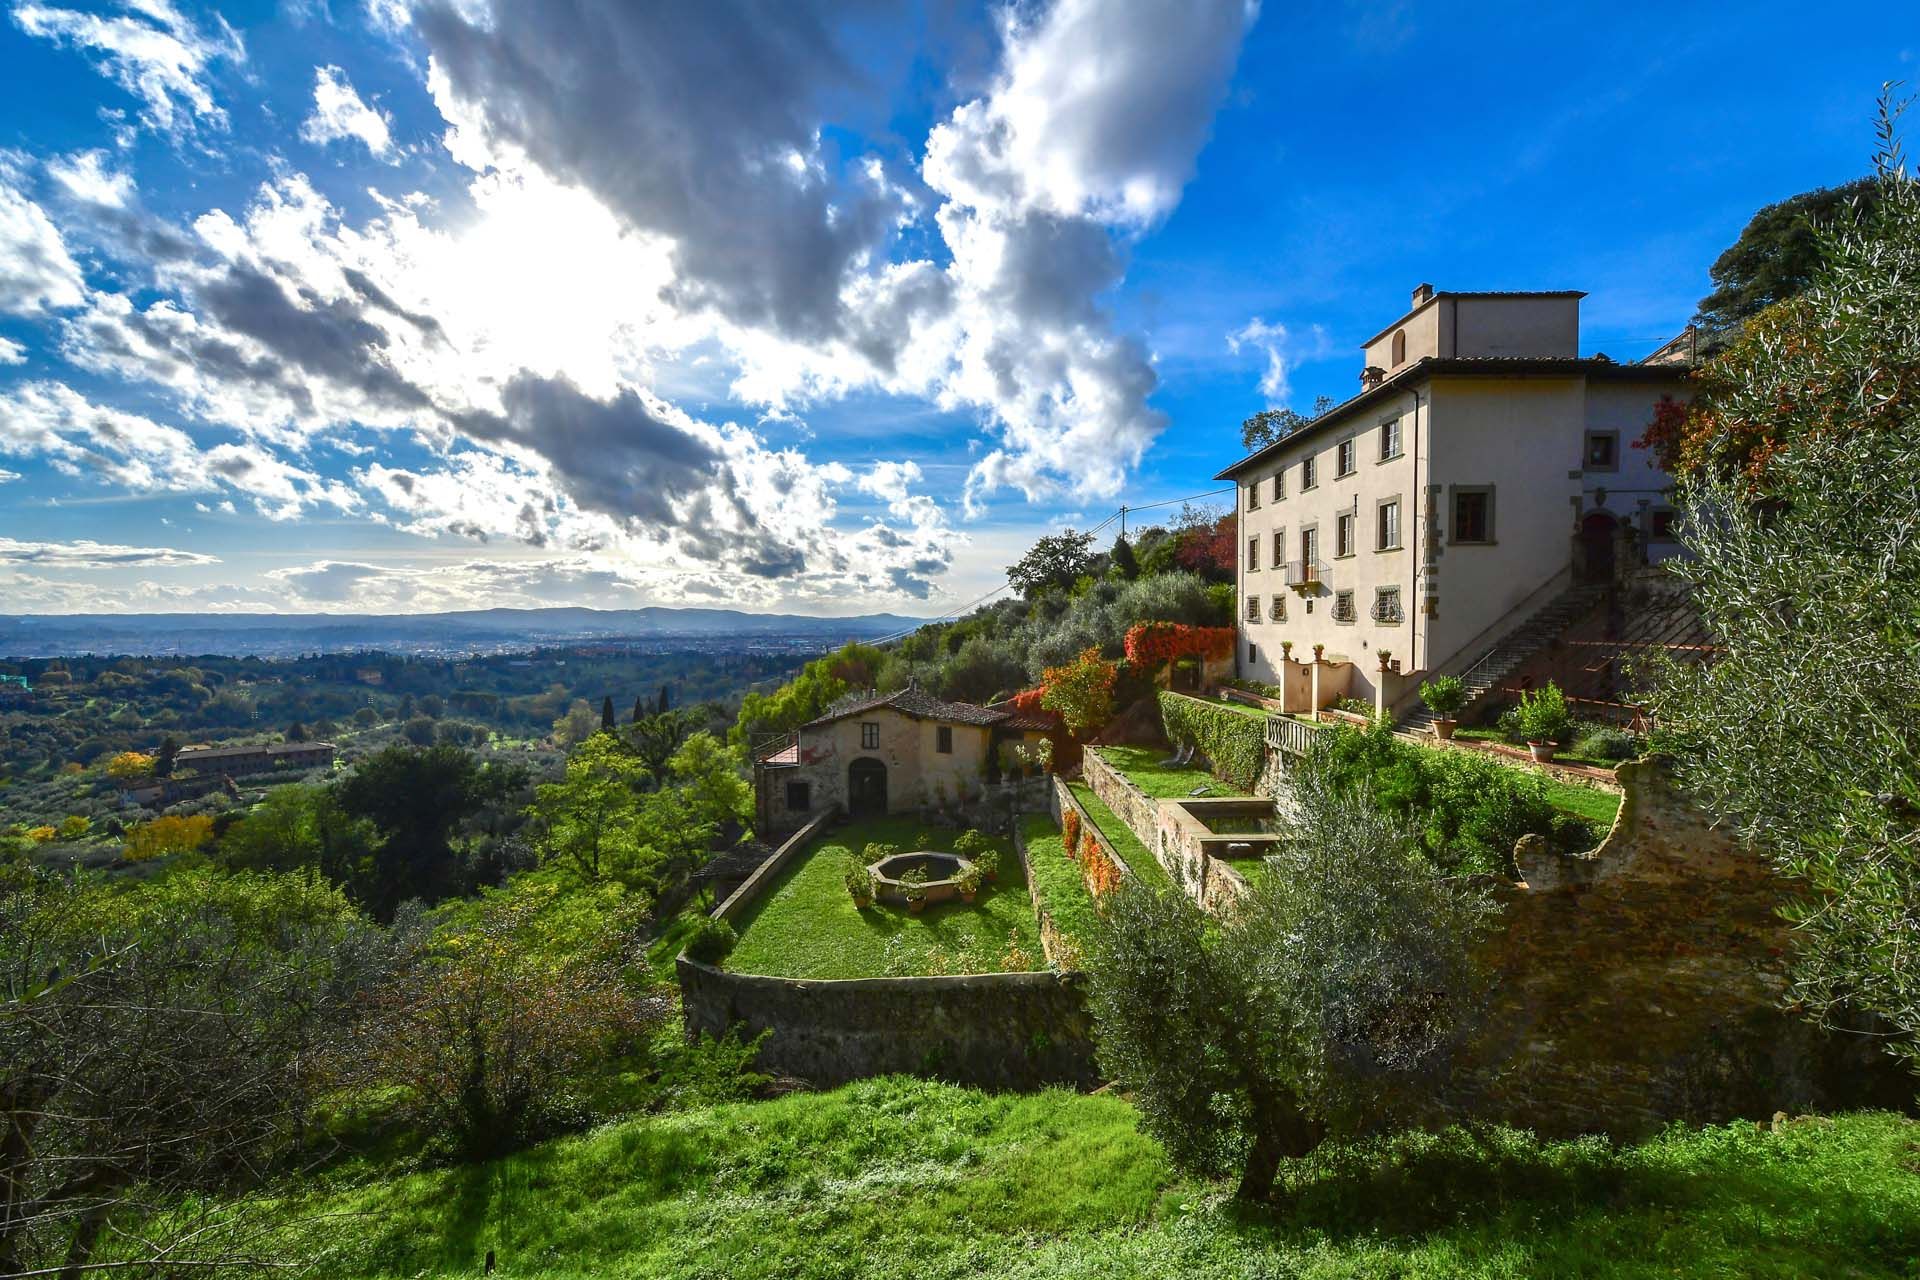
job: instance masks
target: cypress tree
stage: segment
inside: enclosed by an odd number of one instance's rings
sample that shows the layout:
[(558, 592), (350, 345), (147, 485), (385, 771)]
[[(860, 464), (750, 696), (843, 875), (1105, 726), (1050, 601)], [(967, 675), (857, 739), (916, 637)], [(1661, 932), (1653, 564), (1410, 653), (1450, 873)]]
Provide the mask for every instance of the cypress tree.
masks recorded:
[(610, 733), (616, 731), (616, 721), (611, 696), (604, 697), (601, 719), (601, 730)]

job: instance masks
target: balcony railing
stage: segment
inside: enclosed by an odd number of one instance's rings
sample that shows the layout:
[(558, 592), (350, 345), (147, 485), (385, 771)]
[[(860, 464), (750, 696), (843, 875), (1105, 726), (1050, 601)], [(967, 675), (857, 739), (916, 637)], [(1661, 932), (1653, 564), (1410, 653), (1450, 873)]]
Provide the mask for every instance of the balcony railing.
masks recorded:
[(1285, 580), (1287, 586), (1298, 591), (1308, 590), (1324, 582), (1326, 577), (1325, 566), (1317, 560), (1303, 559), (1288, 562), (1285, 567)]

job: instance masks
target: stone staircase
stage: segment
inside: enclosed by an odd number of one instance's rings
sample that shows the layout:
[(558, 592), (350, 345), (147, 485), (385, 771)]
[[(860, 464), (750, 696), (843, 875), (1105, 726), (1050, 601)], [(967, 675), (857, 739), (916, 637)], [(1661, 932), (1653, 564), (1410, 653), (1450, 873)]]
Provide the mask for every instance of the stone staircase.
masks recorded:
[[(1506, 677), (1602, 602), (1608, 589), (1604, 585), (1577, 586), (1552, 600), (1497, 642), (1461, 674), (1466, 688), (1466, 701), (1455, 718), (1467, 723), (1480, 702)], [(1396, 727), (1408, 733), (1429, 734), (1434, 717), (1419, 701), (1398, 720)]]

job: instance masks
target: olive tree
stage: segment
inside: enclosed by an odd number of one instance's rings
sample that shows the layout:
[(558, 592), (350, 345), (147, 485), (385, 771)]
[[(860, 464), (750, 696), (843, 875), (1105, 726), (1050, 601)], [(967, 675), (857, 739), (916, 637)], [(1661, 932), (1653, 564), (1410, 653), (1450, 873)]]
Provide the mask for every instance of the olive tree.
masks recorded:
[(1305, 1155), (1325, 1140), (1418, 1120), (1430, 1111), (1485, 998), (1485, 978), (1473, 955), (1493, 906), (1472, 880), (1436, 878), (1412, 831), (1380, 811), (1361, 790), (1341, 785), (1318, 753), (1299, 772), (1294, 813), (1282, 819), (1278, 851), (1250, 893), (1213, 920), (1184, 893), (1152, 890), (1132, 880), (1110, 895), (1094, 935), (1090, 990), (1103, 1067), (1122, 1087), (1135, 1092), (1145, 1125), (1181, 1166), (1210, 1173), (1240, 1167), (1239, 1196), (1256, 1200), (1270, 1194), (1282, 1160)]
[(1689, 582), (1717, 649), (1712, 662), (1656, 668), (1653, 706), (1683, 782), (1770, 858), (1800, 891), (1788, 914), (1798, 927), (1792, 1001), (1824, 1021), (1851, 1027), (1868, 1014), (1896, 1052), (1920, 1065), (1920, 978), (1909, 958), (1920, 949), (1920, 610), (1920, 189), (1901, 169), (1890, 109), (1883, 114), (1876, 197), (1860, 217), (1824, 234), (1820, 265), (1799, 297), (1760, 316), (1703, 378), (1689, 428), (1755, 444), (1743, 468), (1704, 466), (1680, 488), (1686, 556), (1674, 570)]

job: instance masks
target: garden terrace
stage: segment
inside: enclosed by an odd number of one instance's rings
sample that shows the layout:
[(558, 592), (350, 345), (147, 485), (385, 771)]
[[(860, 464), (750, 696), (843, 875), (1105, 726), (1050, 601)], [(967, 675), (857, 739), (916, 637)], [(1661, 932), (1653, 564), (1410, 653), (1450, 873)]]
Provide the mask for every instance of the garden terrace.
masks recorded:
[(1231, 797), (1244, 796), (1249, 793), (1197, 766), (1169, 766), (1162, 763), (1170, 754), (1167, 749), (1135, 746), (1105, 746), (1090, 749), (1106, 763), (1151, 797), (1184, 799), (1194, 794), (1196, 788), (1206, 787), (1205, 795)]
[(1080, 865), (1066, 854), (1062, 831), (1050, 816), (1031, 813), (1020, 818), (1020, 833), (1030, 871), (1030, 888), (1037, 908), (1046, 915), (1063, 944), (1076, 957), (1087, 954), (1095, 921), (1095, 904)]
[(1140, 882), (1155, 889), (1172, 889), (1172, 881), (1155, 856), (1124, 821), (1084, 781), (1068, 783), (1070, 792), (1088, 817)]
[(1043, 960), (1033, 908), (1022, 866), (1007, 840), (993, 840), (1001, 856), (997, 883), (983, 888), (974, 904), (955, 901), (930, 905), (917, 917), (902, 906), (879, 905), (857, 910), (843, 880), (850, 857), (865, 864), (868, 844), (891, 844), (901, 851), (953, 852), (959, 831), (924, 828), (917, 819), (867, 819), (824, 831), (735, 922), (741, 938), (724, 963), (727, 971), (793, 978), (861, 978), (991, 972), (1042, 968)]

